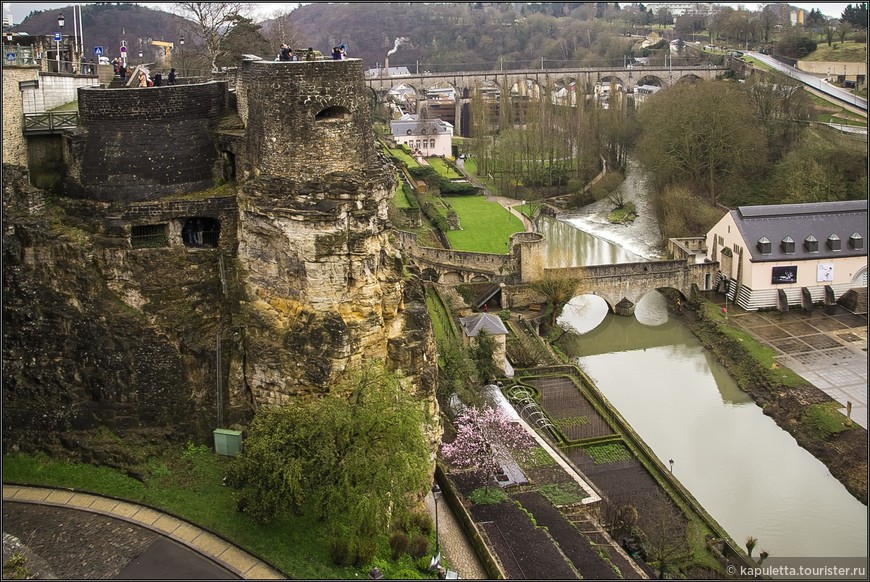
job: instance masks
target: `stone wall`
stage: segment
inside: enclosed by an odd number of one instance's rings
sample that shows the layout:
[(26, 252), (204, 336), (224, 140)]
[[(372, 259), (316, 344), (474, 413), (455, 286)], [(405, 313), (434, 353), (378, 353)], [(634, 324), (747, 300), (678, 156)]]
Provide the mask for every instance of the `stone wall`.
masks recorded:
[(33, 66), (23, 67), (3, 66), (2, 70), (3, 86), (3, 106), (2, 125), (3, 129), (2, 142), (2, 163), (26, 167), (28, 162), (26, 141), (23, 135), (23, 116), (22, 95), (18, 85), (22, 81), (31, 81), (37, 78), (38, 68)]
[(132, 201), (152, 200), (166, 195), (190, 193), (212, 187), (215, 182), (215, 167), (220, 158), (215, 142), (214, 131), (219, 117), (224, 113), (225, 97), (225, 82), (212, 82), (194, 85), (112, 89), (88, 88), (79, 90), (79, 103), (81, 139), (73, 150), (70, 164), (78, 166), (79, 172), (69, 172), (75, 180), (67, 185), (68, 195), (110, 201)]
[[(225, 216), (231, 213), (232, 197), (186, 207), (130, 208), (129, 216), (105, 203), (61, 198), (45, 217), (3, 216), (14, 228), (4, 230), (3, 377), (3, 446), (34, 450), (81, 449), (84, 432), (106, 427), (128, 437), (137, 434), (153, 444), (167, 444), (165, 439), (206, 441), (213, 428), (224, 424), (216, 415), (216, 336), (225, 337), (221, 376), (226, 377), (234, 352), (229, 317), (239, 293), (233, 260), (221, 264), (221, 251), (188, 249), (180, 245), (136, 250), (130, 249), (127, 226), (132, 223), (147, 223), (167, 218), (154, 212), (196, 212)], [(225, 236), (234, 239), (234, 226), (229, 219)]]
[(25, 113), (31, 113), (47, 111), (64, 104), (77, 100), (77, 90), (82, 87), (91, 87), (99, 85), (99, 78), (92, 76), (85, 76), (40, 72), (38, 87), (29, 87), (22, 91), (22, 97), (23, 109)]
[(371, 98), (363, 80), (362, 60), (342, 60), (285, 62), (251, 61), (244, 74), (249, 100), (247, 125), (249, 163), (263, 174), (294, 179), (298, 176), (328, 176), (336, 173), (354, 175), (378, 165), (371, 119)]

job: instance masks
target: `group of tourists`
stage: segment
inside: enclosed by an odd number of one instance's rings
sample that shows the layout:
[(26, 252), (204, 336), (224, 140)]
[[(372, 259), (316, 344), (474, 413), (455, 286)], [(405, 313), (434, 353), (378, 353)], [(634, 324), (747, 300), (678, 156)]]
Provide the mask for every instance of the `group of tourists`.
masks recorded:
[(282, 43), (276, 60), (281, 61), (300, 61), (298, 60), (312, 61), (317, 60), (317, 52), (312, 47), (308, 47), (304, 52), (289, 47), (286, 43)]
[(333, 60), (339, 60), (347, 58), (346, 50), (346, 46), (343, 44), (333, 48), (332, 52), (332, 56)]

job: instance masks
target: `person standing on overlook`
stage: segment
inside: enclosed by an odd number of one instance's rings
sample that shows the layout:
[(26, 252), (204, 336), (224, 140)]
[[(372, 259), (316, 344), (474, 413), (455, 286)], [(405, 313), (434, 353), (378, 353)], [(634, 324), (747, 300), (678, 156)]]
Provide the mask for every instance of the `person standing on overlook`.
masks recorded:
[(171, 69), (168, 76), (168, 84), (171, 85), (175, 85), (176, 83), (176, 72), (175, 74), (176, 69), (175, 68), (171, 68)]

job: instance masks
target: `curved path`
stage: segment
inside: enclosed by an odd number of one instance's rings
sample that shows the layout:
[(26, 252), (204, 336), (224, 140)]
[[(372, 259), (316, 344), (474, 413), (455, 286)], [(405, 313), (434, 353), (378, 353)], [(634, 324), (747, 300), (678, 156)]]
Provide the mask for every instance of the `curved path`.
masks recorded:
[[(190, 577), (204, 578), (283, 579), (289, 578), (267, 563), (218, 536), (184, 520), (141, 505), (97, 495), (68, 490), (3, 484), (4, 517), (7, 511), (14, 511), (17, 504), (33, 504), (59, 512), (75, 510), (99, 514), (149, 530), (158, 536), (140, 549), (134, 560), (126, 560), (114, 577), (150, 578), (165, 577), (152, 575), (167, 567), (170, 555), (178, 556), (178, 563), (197, 567), (199, 576), (192, 572)], [(69, 546), (86, 545), (86, 527), (79, 525), (69, 536)], [(203, 562), (194, 566), (200, 556), (213, 563)], [(4, 518), (4, 530), (9, 520)], [(62, 520), (58, 520), (58, 530), (62, 525)], [(87, 556), (82, 552), (81, 560), (85, 560)], [(218, 576), (221, 571), (226, 571), (226, 575)], [(31, 540), (21, 539), (26, 545)]]

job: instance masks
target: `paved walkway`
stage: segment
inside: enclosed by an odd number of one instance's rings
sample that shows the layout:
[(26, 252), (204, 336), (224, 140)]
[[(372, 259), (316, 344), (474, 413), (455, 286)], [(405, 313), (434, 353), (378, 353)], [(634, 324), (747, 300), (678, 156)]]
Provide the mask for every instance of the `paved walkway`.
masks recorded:
[[(285, 575), (256, 557), (230, 543), (224, 539), (183, 520), (137, 504), (91, 494), (74, 492), (68, 490), (10, 485), (3, 484), (3, 502), (35, 504), (43, 506), (86, 511), (131, 523), (157, 533), (163, 538), (158, 543), (161, 549), (152, 554), (151, 569), (160, 567), (172, 545), (169, 541), (180, 544), (244, 579), (288, 579)], [(148, 567), (133, 560), (118, 577), (137, 577), (137, 572), (148, 571)], [(83, 534), (79, 532), (76, 542), (80, 541)]]
[[(459, 579), (488, 579), (486, 572), (462, 527), (447, 502), (439, 493), (437, 504), (438, 529), (440, 550), (448, 568), (458, 573)], [(435, 502), (431, 490), (425, 498), (425, 503), (431, 516), (435, 519)]]
[[(729, 320), (775, 352), (775, 362), (790, 369), (843, 405), (841, 411), (845, 416), (847, 401), (852, 403), (851, 419), (864, 428), (868, 427), (867, 398), (868, 390), (867, 315), (855, 315), (838, 306), (832, 308), (818, 307), (809, 312), (799, 309), (783, 313), (778, 311), (746, 311), (729, 301), (728, 306)], [(706, 298), (720, 305), (724, 303), (723, 295), (706, 293)]]

